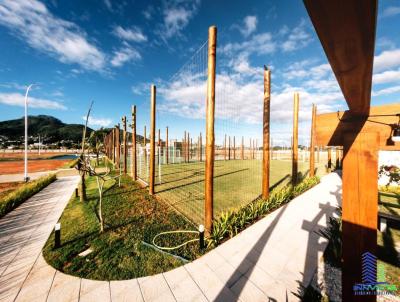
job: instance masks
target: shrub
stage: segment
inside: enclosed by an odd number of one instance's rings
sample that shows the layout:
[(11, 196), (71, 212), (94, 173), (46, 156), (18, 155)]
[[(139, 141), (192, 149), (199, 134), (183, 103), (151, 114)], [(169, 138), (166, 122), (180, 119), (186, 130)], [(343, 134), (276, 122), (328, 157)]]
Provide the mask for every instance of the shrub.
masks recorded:
[(21, 204), (26, 200), (38, 192), (51, 183), (56, 179), (56, 174), (50, 174), (33, 181), (25, 184), (5, 196), (0, 201), (0, 218), (2, 217), (15, 208)]
[(208, 246), (216, 246), (222, 242), (226, 238), (231, 238), (250, 225), (265, 215), (278, 208), (309, 189), (319, 183), (319, 178), (315, 176), (304, 180), (294, 187), (290, 185), (284, 187), (278, 190), (273, 191), (267, 200), (258, 199), (242, 207), (235, 211), (230, 211), (222, 213), (220, 217), (213, 222), (213, 228), (208, 240)]

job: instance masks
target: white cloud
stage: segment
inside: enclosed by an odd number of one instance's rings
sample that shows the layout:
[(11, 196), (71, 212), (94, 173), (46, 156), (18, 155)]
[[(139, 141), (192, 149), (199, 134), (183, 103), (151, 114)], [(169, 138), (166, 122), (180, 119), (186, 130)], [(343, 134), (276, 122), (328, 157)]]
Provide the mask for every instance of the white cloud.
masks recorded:
[(306, 31), (306, 23), (304, 19), (302, 19), (299, 24), (299, 25), (292, 29), (289, 34), (286, 40), (281, 45), (282, 50), (286, 52), (294, 51), (295, 50), (306, 47), (312, 40), (311, 34)]
[[(94, 126), (107, 127), (111, 125), (112, 124), (112, 120), (107, 118), (96, 118), (92, 116), (89, 116), (88, 123), (89, 126)], [(82, 116), (82, 118), (85, 122), (86, 120), (86, 116)]]
[(395, 67), (400, 66), (400, 49), (392, 49), (394, 50), (390, 50), (384, 51), (378, 55), (374, 57), (374, 72), (382, 71), (391, 68)]
[(372, 96), (375, 96), (386, 95), (400, 92), (400, 86), (395, 86), (391, 87), (372, 92)]
[(75, 24), (56, 17), (50, 13), (45, 5), (36, 0), (27, 1), (23, 0), (3, 0), (0, 4), (0, 24), (10, 28), (11, 31), (22, 40), (27, 42), (30, 46), (38, 50), (51, 55), (62, 62), (67, 63), (75, 63), (89, 70), (102, 70), (105, 65), (105, 55), (93, 44), (88, 41), (85, 34)]
[(243, 21), (243, 28), (242, 25), (239, 29), (243, 36), (247, 37), (256, 30), (257, 26), (257, 21), (258, 21), (256, 16), (246, 16)]
[(182, 30), (187, 26), (197, 11), (197, 8), (200, 2), (200, 1), (185, 2), (185, 1), (176, 2), (172, 1), (164, 8), (163, 13), (163, 23), (161, 31), (159, 33), (164, 40), (181, 34)]
[(384, 72), (376, 74), (373, 75), (373, 83), (376, 84), (391, 83), (396, 82), (400, 82), (400, 70), (389, 70)]
[(136, 61), (141, 59), (141, 56), (139, 52), (135, 49), (125, 44), (121, 49), (114, 51), (113, 57), (111, 61), (112, 66), (117, 67), (119, 67), (128, 62), (132, 61)]
[(387, 8), (383, 11), (382, 16), (383, 17), (389, 17), (394, 16), (400, 14), (400, 6), (391, 6)]
[[(47, 109), (56, 110), (63, 110), (67, 109), (63, 104), (57, 101), (54, 101), (45, 99), (37, 98), (30, 96), (28, 98), (28, 107), (35, 108)], [(25, 101), (25, 95), (20, 93), (0, 93), (0, 103), (6, 105), (24, 107)]]
[(272, 39), (272, 34), (267, 32), (259, 34), (251, 36), (251, 39), (245, 41), (241, 43), (236, 42), (234, 43), (228, 43), (221, 49), (223, 53), (227, 54), (231, 54), (234, 52), (241, 52), (245, 55), (249, 55), (253, 53), (262, 54), (266, 54), (273, 53), (276, 48), (276, 43)]
[(145, 36), (140, 28), (136, 27), (134, 27), (127, 29), (122, 28), (121, 26), (118, 26), (114, 28), (113, 33), (115, 35), (121, 39), (126, 41), (135, 42), (143, 42), (147, 41), (147, 36)]

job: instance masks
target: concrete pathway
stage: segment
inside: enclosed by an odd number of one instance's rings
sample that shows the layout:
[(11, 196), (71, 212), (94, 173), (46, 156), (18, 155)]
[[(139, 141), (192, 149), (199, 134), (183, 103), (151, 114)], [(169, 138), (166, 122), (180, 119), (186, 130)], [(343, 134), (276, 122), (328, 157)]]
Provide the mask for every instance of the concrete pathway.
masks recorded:
[[(71, 196), (79, 181), (79, 177), (74, 176), (72, 177), (60, 178), (32, 197), (0, 220), (0, 301), (13, 301), (18, 294), (22, 294), (29, 285), (29, 281), (26, 277), (37, 273), (38, 264), (41, 258), (41, 250), (54, 226)], [(52, 269), (46, 264), (42, 263), (44, 270), (40, 271), (41, 277), (45, 271), (49, 273)], [(20, 292), (22, 285), (24, 285), (24, 290)], [(39, 292), (39, 288), (32, 289)], [(35, 270), (31, 269), (35, 266)]]
[[(68, 198), (42, 192), (40, 196), (34, 197), (43, 213), (37, 216), (28, 211), (17, 214), (13, 213), (0, 222), (0, 230), (10, 229), (8, 236), (0, 238), (2, 242), (10, 242), (5, 249), (1, 244), (0, 264), (2, 268), (0, 282), (0, 301), (142, 301), (266, 301), (299, 301), (293, 293), (298, 292), (299, 284), (307, 286), (315, 272), (320, 258), (328, 243), (314, 232), (324, 227), (341, 199), (341, 178), (333, 173), (324, 177), (319, 185), (301, 195), (285, 206), (267, 216), (238, 235), (199, 259), (193, 262), (168, 272), (152, 276), (123, 281), (95, 281), (69, 276), (57, 271), (46, 264), (40, 252), (42, 246), (60, 214)], [(74, 177), (67, 180), (61, 180), (49, 189), (51, 193), (65, 188), (64, 195), (70, 194), (77, 181)], [(36, 225), (35, 232), (31, 227)], [(25, 208), (31, 206), (24, 203)]]

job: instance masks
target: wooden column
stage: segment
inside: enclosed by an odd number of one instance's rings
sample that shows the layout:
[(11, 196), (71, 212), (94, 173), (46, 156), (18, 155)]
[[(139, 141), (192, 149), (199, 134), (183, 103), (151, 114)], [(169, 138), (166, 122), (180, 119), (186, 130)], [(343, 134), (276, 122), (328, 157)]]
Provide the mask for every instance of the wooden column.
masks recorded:
[(332, 165), (331, 152), (331, 147), (328, 147), (327, 149), (327, 153), (328, 159), (327, 166), (328, 172), (331, 172)]
[(169, 162), (169, 140), (168, 129), (168, 125), (166, 128), (166, 144), (165, 142), (166, 148), (166, 164), (170, 163)]
[(224, 144), (224, 160), (226, 160), (227, 156), (227, 136), (225, 133)]
[(115, 163), (115, 126), (112, 130), (112, 142), (111, 146), (112, 150), (111, 157), (112, 162)]
[(229, 135), (228, 146), (228, 160), (231, 160), (231, 138)]
[(315, 128), (316, 110), (316, 106), (314, 103), (312, 106), (312, 116), (311, 125), (310, 144), (310, 177), (311, 177), (315, 176)]
[(182, 154), (185, 164), (186, 162), (186, 131), (184, 131), (184, 137), (182, 143)]
[(122, 119), (123, 129), (123, 142), (124, 146), (123, 151), (123, 173), (126, 174), (127, 172), (127, 155), (128, 151), (127, 144), (127, 126), (126, 117), (125, 115)]
[(132, 140), (131, 167), (132, 172), (131, 170), (133, 180), (137, 180), (137, 157), (136, 138), (136, 105), (133, 105), (132, 108), (132, 126), (131, 124), (132, 130)]
[(118, 170), (120, 167), (120, 150), (121, 152), (120, 145), (120, 125), (118, 122), (116, 130), (116, 163)]
[(151, 89), (151, 100), (150, 121), (150, 150), (149, 183), (149, 194), (152, 195), (156, 192), (154, 191), (155, 177), (155, 140), (156, 118), (156, 86), (152, 84)]
[(190, 161), (190, 136), (188, 131), (187, 133), (187, 143), (186, 150), (187, 154), (186, 155), (188, 164)]
[(161, 150), (161, 138), (160, 129), (158, 129), (158, 141), (157, 145), (158, 149), (157, 164), (158, 166), (160, 162)]
[(200, 163), (202, 160), (202, 134), (200, 131)]
[(269, 69), (264, 65), (264, 87), (263, 110), (263, 158), (262, 181), (262, 198), (266, 200), (269, 196), (270, 176), (269, 174), (270, 172), (270, 95), (271, 87), (270, 89), (271, 78), (270, 80), (271, 73)]
[(233, 138), (233, 158), (235, 161), (236, 157), (236, 150), (235, 135)]
[(206, 152), (205, 175), (205, 225), (206, 233), (209, 235), (212, 230), (213, 214), (213, 187), (214, 165), (214, 145), (215, 141), (214, 132), (215, 100), (216, 55), (217, 43), (217, 28), (213, 26), (209, 28), (208, 49), (208, 66), (207, 93), (206, 116)]
[(294, 97), (293, 118), (293, 138), (292, 159), (292, 183), (294, 186), (297, 182), (298, 166), (298, 125), (299, 103), (299, 94), (295, 92)]
[(342, 234), (343, 242), (342, 289), (343, 301), (375, 301), (376, 296), (355, 296), (353, 292), (353, 287), (356, 283), (360, 283), (362, 279), (362, 253), (369, 252), (376, 255), (377, 232), (378, 190), (378, 159), (379, 133), (361, 133), (357, 135), (352, 133), (344, 134), (344, 154), (342, 184), (343, 195), (342, 208)]
[(244, 137), (242, 136), (241, 151), (241, 159), (244, 160)]

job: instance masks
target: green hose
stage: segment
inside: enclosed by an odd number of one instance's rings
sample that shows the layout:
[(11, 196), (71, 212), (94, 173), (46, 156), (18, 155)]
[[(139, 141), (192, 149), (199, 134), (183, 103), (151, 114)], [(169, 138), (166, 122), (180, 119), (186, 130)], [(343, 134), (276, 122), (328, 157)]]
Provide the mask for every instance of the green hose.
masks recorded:
[(164, 247), (160, 246), (155, 243), (156, 238), (157, 238), (162, 235), (180, 233), (190, 233), (197, 234), (201, 233), (198, 231), (180, 230), (175, 230), (177, 231), (172, 231), (164, 232), (160, 233), (153, 238), (152, 242), (154, 246), (161, 250), (174, 250), (184, 246), (192, 242), (199, 241), (199, 238), (189, 240), (183, 243), (176, 246), (170, 247)]

